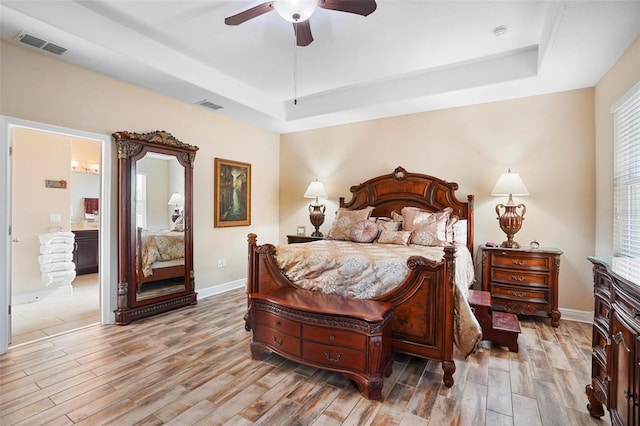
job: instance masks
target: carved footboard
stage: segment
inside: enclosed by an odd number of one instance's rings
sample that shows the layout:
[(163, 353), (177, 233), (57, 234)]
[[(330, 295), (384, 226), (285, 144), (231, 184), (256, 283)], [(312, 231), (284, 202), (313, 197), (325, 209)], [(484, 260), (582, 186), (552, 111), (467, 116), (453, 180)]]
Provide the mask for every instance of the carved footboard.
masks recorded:
[[(395, 307), (392, 322), (393, 339), (392, 344), (393, 351), (441, 361), (444, 372), (443, 382), (447, 386), (452, 386), (454, 382), (455, 363), (453, 362), (454, 326), (454, 295), (455, 247), (445, 247), (444, 261), (436, 262), (418, 256), (409, 258), (407, 264), (411, 272), (400, 287), (376, 300), (392, 303)], [(247, 294), (270, 291), (284, 286), (296, 288), (278, 268), (275, 258), (275, 246), (271, 244), (258, 245), (256, 234), (248, 234), (248, 263)], [(250, 331), (250, 325), (246, 321), (245, 328)]]

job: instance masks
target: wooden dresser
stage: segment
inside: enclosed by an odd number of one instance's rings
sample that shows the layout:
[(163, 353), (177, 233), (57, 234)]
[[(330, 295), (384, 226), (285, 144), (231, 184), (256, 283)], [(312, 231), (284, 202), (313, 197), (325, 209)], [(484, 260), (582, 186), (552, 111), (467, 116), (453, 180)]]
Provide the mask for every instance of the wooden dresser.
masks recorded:
[(74, 230), (75, 242), (73, 253), (73, 260), (76, 266), (76, 274), (79, 275), (97, 273), (99, 269), (99, 229), (88, 229), (86, 230)]
[(251, 350), (254, 359), (261, 359), (265, 353), (274, 352), (288, 359), (308, 365), (341, 373), (355, 381), (360, 392), (368, 399), (380, 399), (384, 378), (390, 375), (393, 361), (392, 352), (391, 320), (393, 307), (390, 303), (348, 298), (287, 287), (283, 287), (269, 293), (256, 293), (251, 296), (246, 328), (253, 331)]
[(640, 425), (640, 261), (636, 260), (589, 257), (593, 265), (595, 306), (592, 336), (592, 382), (585, 387), (589, 403), (587, 407), (591, 415), (598, 418), (604, 415), (604, 406), (609, 410), (612, 425)]
[(530, 315), (544, 311), (551, 317), (551, 325), (557, 328), (561, 315), (558, 309), (558, 281), (561, 251), (555, 248), (517, 249), (484, 246), (481, 245), (483, 274), (482, 290), (491, 292), (492, 308), (495, 310)]

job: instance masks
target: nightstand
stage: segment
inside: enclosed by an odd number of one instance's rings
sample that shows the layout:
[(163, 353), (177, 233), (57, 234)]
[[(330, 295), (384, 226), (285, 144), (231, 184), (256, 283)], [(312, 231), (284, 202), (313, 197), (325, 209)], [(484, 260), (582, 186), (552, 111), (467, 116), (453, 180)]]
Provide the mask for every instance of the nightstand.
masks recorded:
[(544, 311), (551, 317), (551, 326), (558, 327), (561, 315), (558, 309), (558, 280), (560, 261), (562, 251), (556, 248), (540, 248), (536, 249), (524, 248), (516, 249), (496, 247), (490, 247), (483, 245), (479, 247), (482, 252), (482, 289), (491, 293), (492, 309), (500, 311), (531, 315)]
[(324, 237), (320, 237), (307, 235), (287, 235), (287, 240), (288, 244), (301, 243), (310, 242), (324, 239)]

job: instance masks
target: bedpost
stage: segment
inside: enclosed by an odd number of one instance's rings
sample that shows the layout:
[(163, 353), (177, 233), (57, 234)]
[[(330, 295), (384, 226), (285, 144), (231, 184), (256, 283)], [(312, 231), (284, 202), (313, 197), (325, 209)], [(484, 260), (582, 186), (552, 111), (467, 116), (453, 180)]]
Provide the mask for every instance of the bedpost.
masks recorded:
[(454, 325), (455, 271), (455, 256), (456, 248), (453, 246), (444, 247), (445, 275), (444, 279), (446, 283), (445, 300), (445, 326), (444, 343), (442, 357), (442, 366), (444, 373), (443, 381), (446, 387), (451, 387), (454, 383), (453, 375), (456, 369), (455, 363), (453, 359), (454, 331)]
[(468, 202), (467, 223), (467, 246), (473, 258), (474, 250), (474, 195), (468, 195), (467, 198)]
[(256, 281), (256, 255), (255, 248), (257, 244), (257, 235), (253, 233), (248, 233), (248, 260), (247, 277), (246, 290), (247, 296), (256, 291), (258, 291), (254, 288)]

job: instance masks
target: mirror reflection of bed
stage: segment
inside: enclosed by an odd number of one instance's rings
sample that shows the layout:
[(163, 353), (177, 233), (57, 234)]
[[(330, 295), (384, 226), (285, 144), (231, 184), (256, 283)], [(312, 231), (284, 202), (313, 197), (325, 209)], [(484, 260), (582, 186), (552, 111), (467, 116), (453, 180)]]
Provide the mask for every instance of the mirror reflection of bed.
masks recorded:
[(184, 291), (185, 289), (184, 235), (183, 231), (170, 230), (151, 232), (138, 227), (137, 232), (138, 249), (136, 271), (138, 285), (136, 295), (136, 300), (144, 300)]
[(136, 300), (140, 301), (185, 291), (184, 224), (182, 197), (184, 193), (184, 169), (175, 156), (149, 152), (137, 162), (135, 197), (132, 197), (136, 214)]

